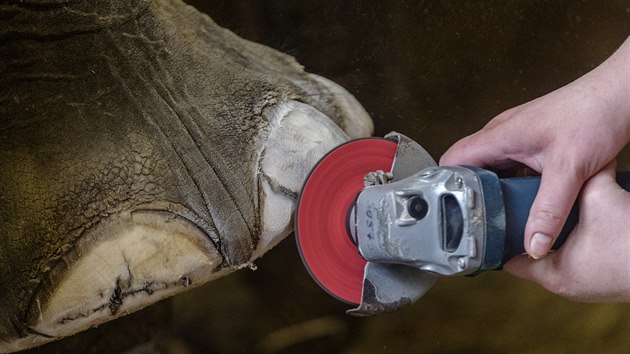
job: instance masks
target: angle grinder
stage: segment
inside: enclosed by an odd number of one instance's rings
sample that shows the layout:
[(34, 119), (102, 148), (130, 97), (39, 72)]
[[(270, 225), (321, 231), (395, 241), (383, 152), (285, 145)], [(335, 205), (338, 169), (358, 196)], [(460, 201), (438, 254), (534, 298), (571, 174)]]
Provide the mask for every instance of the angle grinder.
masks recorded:
[[(470, 276), (485, 271), (498, 269), (514, 255), (524, 254), (523, 235), (529, 211), (539, 187), (541, 177), (500, 178), (490, 170), (465, 166), (439, 166), (419, 144), (402, 134), (392, 132), (381, 138), (368, 138), (349, 141), (332, 150), (317, 163), (306, 180), (299, 198), (295, 216), (295, 232), (298, 248), (305, 266), (317, 283), (331, 295), (357, 307), (348, 311), (352, 315), (365, 316), (397, 310), (414, 302), (425, 294), (440, 276)], [(578, 211), (575, 205), (553, 249), (559, 248), (577, 222)], [(626, 190), (630, 190), (630, 173), (618, 173), (618, 181)]]

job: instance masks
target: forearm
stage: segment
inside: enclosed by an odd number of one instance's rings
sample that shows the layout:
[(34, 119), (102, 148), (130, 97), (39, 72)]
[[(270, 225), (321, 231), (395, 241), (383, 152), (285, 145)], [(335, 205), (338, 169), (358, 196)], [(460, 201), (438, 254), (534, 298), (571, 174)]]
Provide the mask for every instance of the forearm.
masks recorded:
[(630, 36), (610, 57), (595, 69), (578, 80), (585, 80), (588, 82), (589, 94), (602, 100), (607, 109), (610, 124), (617, 127), (624, 136), (627, 142), (630, 138)]

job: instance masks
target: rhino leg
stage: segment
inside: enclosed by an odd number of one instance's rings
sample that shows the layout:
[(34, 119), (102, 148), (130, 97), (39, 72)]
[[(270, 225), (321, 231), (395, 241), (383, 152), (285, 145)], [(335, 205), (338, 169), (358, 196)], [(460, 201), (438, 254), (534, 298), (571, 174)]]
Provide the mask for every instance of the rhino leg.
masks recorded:
[(353, 96), (332, 82), (307, 72), (289, 56), (240, 38), (178, 0), (109, 2), (19, 1), (0, 4), (0, 48), (0, 256), (0, 351), (18, 350), (61, 338), (132, 312), (248, 265), (290, 232), (293, 204), (303, 180), (314, 163), (329, 149), (348, 138), (371, 135), (372, 122)]

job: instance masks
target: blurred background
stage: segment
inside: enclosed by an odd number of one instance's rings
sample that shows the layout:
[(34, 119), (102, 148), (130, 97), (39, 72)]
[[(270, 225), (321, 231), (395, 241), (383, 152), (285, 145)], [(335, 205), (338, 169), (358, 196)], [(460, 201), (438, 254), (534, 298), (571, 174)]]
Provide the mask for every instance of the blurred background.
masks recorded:
[[(259, 42), (295, 56), (309, 72), (320, 74), (344, 86), (357, 97), (374, 119), (377, 136), (398, 130), (422, 144), (436, 159), (455, 141), (482, 128), (486, 122), (502, 111), (535, 98), (567, 84), (598, 65), (630, 35), (630, 1), (384, 1), (202, 0), (189, 2), (223, 26), (252, 41)], [(314, 283), (302, 265), (292, 236), (256, 262), (257, 271), (244, 270), (128, 317), (142, 317), (149, 330), (130, 325), (129, 330), (143, 336), (160, 335), (166, 352), (180, 353), (630, 353), (630, 304), (577, 304), (551, 294), (536, 285), (514, 278), (503, 272), (486, 273), (474, 278), (441, 279), (417, 304), (398, 312), (365, 319), (350, 318), (343, 313), (350, 307), (330, 297)], [(105, 343), (112, 351), (122, 340), (106, 336), (107, 326), (126, 326), (124, 319), (102, 326), (100, 332), (88, 331), (81, 340), (87, 353)], [(620, 168), (630, 169), (630, 154), (622, 152)], [(43, 346), (40, 351), (53, 351), (51, 346)]]

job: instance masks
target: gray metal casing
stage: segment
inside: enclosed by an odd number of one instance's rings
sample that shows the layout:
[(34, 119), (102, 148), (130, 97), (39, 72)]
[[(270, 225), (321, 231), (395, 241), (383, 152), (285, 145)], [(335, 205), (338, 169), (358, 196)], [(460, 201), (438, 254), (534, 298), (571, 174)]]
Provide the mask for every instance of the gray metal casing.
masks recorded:
[[(485, 229), (484, 220), (484, 209), (481, 185), (478, 176), (472, 171), (464, 167), (429, 167), (407, 178), (392, 183), (367, 187), (360, 193), (356, 205), (355, 215), (356, 239), (360, 253), (368, 262), (404, 264), (425, 271), (447, 276), (472, 274), (478, 270), (483, 262)], [(442, 204), (446, 196), (451, 196), (457, 201), (463, 216), (462, 223), (463, 227), (461, 241), (456, 249), (450, 251), (445, 248), (445, 238), (443, 225)], [(417, 220), (408, 213), (408, 203), (414, 196), (421, 196), (428, 204), (428, 212), (424, 218)]]

